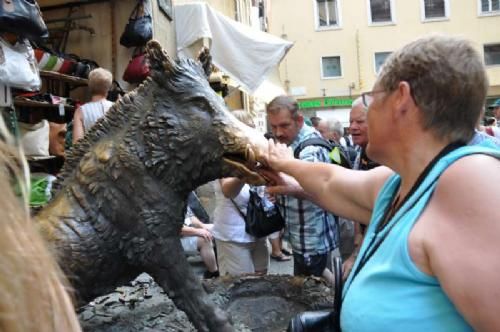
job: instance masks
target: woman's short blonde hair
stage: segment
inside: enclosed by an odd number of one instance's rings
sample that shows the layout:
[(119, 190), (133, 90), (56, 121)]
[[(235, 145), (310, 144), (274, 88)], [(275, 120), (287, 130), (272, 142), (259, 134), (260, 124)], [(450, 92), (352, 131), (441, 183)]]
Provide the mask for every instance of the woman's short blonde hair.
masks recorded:
[(112, 85), (113, 77), (111, 72), (103, 68), (96, 68), (89, 73), (89, 88), (93, 96), (97, 94), (106, 96)]

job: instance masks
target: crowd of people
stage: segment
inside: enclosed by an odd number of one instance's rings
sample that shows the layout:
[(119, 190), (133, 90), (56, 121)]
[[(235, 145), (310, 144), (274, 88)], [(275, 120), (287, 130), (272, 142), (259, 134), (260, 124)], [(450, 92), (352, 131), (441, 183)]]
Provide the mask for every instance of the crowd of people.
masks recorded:
[[(267, 274), (270, 258), (280, 261), (291, 259), (281, 244), (283, 235), (290, 244), (294, 275), (323, 277), (332, 284), (338, 282), (332, 273), (331, 256), (343, 256), (344, 282), (341, 311), (305, 312), (293, 318), (290, 331), (499, 331), (500, 327), (498, 296), (500, 216), (496, 203), (500, 198), (499, 130), (494, 122), (500, 119), (500, 99), (489, 105), (495, 117), (482, 123), (488, 82), (481, 58), (468, 41), (456, 37), (432, 36), (413, 41), (391, 55), (382, 68), (372, 89), (353, 101), (350, 117), (349, 136), (345, 134), (341, 123), (334, 119), (313, 119), (314, 127), (306, 125), (297, 103), (291, 96), (278, 96), (266, 106), (267, 118), (272, 133), (268, 153), (259, 159), (265, 167), (259, 171), (268, 181), (266, 193), (278, 207), (286, 223), (285, 229), (270, 236), (271, 252), (266, 238), (256, 238), (246, 233), (244, 220), (250, 187), (238, 178), (225, 178), (215, 182), (216, 205), (212, 224), (203, 223), (189, 207), (181, 235), (185, 251), (199, 251), (207, 268), (206, 279), (224, 275)], [(6, 216), (2, 236), (1, 266), (16, 272), (16, 277), (1, 272), (2, 308), (0, 330), (11, 331), (35, 330), (26, 326), (42, 319), (48, 326), (37, 326), (39, 331), (79, 331), (70, 296), (65, 291), (66, 281), (36, 231), (29, 224), (26, 210), (9, 191), (1, 203)], [(76, 110), (73, 137), (75, 141), (112, 105), (104, 99), (112, 81), (110, 72), (96, 70), (90, 74), (92, 101)], [(297, 151), (299, 145), (312, 138), (322, 138), (341, 148), (341, 153), (352, 163), (352, 169), (332, 163), (331, 151), (323, 146), (309, 144)], [(2, 168), (8, 168), (10, 174), (20, 174), (6, 156), (16, 155), (2, 142)], [(234, 112), (237, 118), (251, 126), (252, 121), (245, 112)], [(8, 185), (7, 172), (0, 172), (0, 183)]]

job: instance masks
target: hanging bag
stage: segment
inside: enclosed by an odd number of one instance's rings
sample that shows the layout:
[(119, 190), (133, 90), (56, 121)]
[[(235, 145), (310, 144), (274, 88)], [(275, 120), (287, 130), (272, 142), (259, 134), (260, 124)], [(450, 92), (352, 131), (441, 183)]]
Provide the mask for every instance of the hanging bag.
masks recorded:
[(126, 93), (120, 85), (118, 81), (114, 80), (112, 82), (112, 86), (110, 90), (108, 92), (106, 99), (110, 101), (115, 102)]
[(36, 91), (40, 90), (41, 84), (38, 67), (33, 49), (27, 40), (20, 39), (14, 46), (0, 37), (0, 81), (4, 84), (12, 87), (30, 91)]
[(140, 83), (145, 80), (149, 74), (150, 70), (144, 51), (143, 53), (139, 48), (134, 51), (133, 57), (130, 61), (123, 75), (123, 80), (129, 83), (133, 84)]
[(47, 120), (43, 120), (36, 124), (30, 124), (22, 122), (18, 122), (18, 126), (21, 138), (21, 143), (24, 152), (26, 156), (33, 157), (49, 157), (49, 130), (50, 132), (49, 124)]
[(128, 22), (123, 33), (120, 38), (120, 44), (128, 48), (131, 47), (138, 47), (146, 45), (147, 42), (152, 39), (152, 20), (151, 15), (145, 13), (145, 7), (144, 0), (139, 0), (133, 10), (131, 14)]
[(277, 207), (264, 196), (260, 196), (257, 191), (257, 187), (251, 187), (249, 191), (250, 196), (249, 198), (246, 215), (244, 215), (233, 200), (231, 200), (239, 213), (245, 221), (245, 229), (246, 233), (258, 238), (264, 237), (282, 229), (285, 227), (285, 221), (281, 215)]
[(32, 40), (36, 40), (48, 37), (48, 29), (42, 17), (40, 9), (37, 2), (34, 0), (0, 0), (0, 31), (5, 32), (9, 32), (26, 37)]

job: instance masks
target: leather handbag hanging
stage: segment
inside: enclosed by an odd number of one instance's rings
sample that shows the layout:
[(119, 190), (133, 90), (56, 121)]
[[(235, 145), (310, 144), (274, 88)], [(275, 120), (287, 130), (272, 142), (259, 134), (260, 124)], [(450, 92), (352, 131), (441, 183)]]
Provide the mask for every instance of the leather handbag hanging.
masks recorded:
[(48, 29), (42, 17), (37, 1), (33, 0), (0, 0), (0, 31), (5, 32), (9, 32), (21, 35), (31, 40), (37, 40), (48, 37)]
[(41, 83), (38, 67), (33, 49), (27, 40), (20, 39), (16, 44), (12, 45), (8, 42), (0, 38), (0, 82), (6, 85), (17, 88), (30, 91), (36, 91), (40, 89)]
[(68, 57), (64, 56), (63, 59), (64, 62), (58, 72), (62, 74), (64, 74), (68, 75), (72, 73), (73, 73), (74, 69), (76, 65), (76, 62), (72, 59)]
[(133, 57), (130, 61), (123, 75), (123, 80), (129, 83), (135, 84), (136, 83), (140, 83), (146, 79), (149, 74), (150, 70), (146, 57), (144, 52), (140, 51), (140, 49), (135, 49)]
[(148, 41), (152, 39), (152, 20), (151, 15), (145, 13), (145, 0), (139, 0), (133, 10), (131, 14), (128, 22), (125, 29), (120, 38), (120, 44), (128, 48), (131, 47), (137, 47), (144, 46)]
[(258, 192), (257, 187), (251, 187), (249, 191), (249, 198), (246, 215), (242, 213), (238, 206), (232, 198), (231, 200), (237, 211), (241, 216), (245, 222), (245, 229), (246, 233), (258, 238), (264, 237), (282, 229), (285, 227), (285, 221), (278, 209), (265, 195), (261, 196)]

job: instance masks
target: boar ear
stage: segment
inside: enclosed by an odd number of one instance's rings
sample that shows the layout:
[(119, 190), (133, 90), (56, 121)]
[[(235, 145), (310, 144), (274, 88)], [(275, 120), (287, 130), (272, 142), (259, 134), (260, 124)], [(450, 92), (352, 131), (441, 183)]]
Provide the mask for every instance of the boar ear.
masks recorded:
[(210, 54), (209, 50), (207, 47), (203, 47), (199, 53), (197, 58), (200, 63), (208, 79), (210, 76), (213, 70), (212, 57)]
[(170, 58), (166, 52), (161, 46), (158, 41), (152, 40), (147, 43), (146, 52), (150, 67), (152, 70), (156, 70), (162, 72), (166, 71), (170, 73), (174, 72), (175, 65), (171, 58)]

